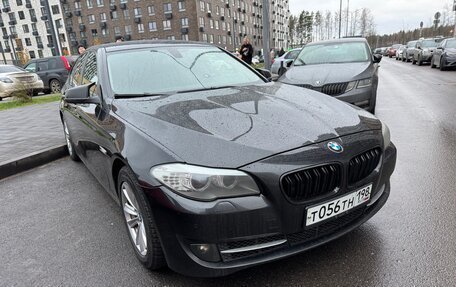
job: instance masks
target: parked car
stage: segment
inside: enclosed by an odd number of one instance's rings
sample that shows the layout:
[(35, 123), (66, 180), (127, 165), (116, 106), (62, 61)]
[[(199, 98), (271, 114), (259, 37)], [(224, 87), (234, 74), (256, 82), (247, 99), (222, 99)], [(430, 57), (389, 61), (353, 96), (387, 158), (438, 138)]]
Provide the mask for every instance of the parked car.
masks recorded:
[(289, 68), (294, 60), (297, 56), (301, 50), (301, 48), (297, 48), (286, 52), (285, 54), (280, 57), (275, 58), (274, 62), (271, 66), (271, 71), (273, 74), (277, 74), (280, 76), (284, 73), (286, 72), (287, 68)]
[(312, 89), (358, 106), (374, 113), (375, 111), (378, 81), (378, 64), (382, 56), (378, 54), (372, 55), (367, 41), (363, 38), (345, 38), (343, 39), (332, 40), (307, 44), (302, 50), (290, 68), (283, 76), (278, 79), (281, 82)]
[(389, 58), (396, 57), (396, 53), (397, 49), (402, 45), (399, 44), (394, 44), (393, 46), (389, 47), (387, 51), (387, 55)]
[(390, 177), (395, 167), (396, 149), (391, 141), (388, 128), (372, 114), (322, 94), (290, 85), (268, 81), (262, 74), (271, 76), (266, 70), (255, 70), (226, 51), (212, 45), (194, 42), (134, 41), (90, 47), (77, 61), (68, 80), (73, 84), (66, 92), (59, 108), (70, 157), (83, 162), (119, 205), (134, 252), (142, 264), (151, 269), (156, 269), (166, 264), (173, 270), (187, 275), (204, 277), (223, 276), (245, 268), (293, 255), (323, 244), (352, 230), (373, 216), (385, 204), (390, 192)]
[(26, 92), (31, 94), (29, 95), (35, 96), (43, 90), (43, 83), (37, 74), (29, 72), (19, 67), (12, 65), (0, 65), (0, 101), (4, 98), (12, 96), (25, 91)]
[(63, 86), (67, 79), (70, 69), (74, 62), (77, 58), (77, 56), (53, 56), (55, 57), (50, 57), (30, 60), (24, 67), (27, 71), (33, 72), (39, 75), (42, 80), (44, 84), (44, 93), (60, 93)]
[(402, 62), (403, 56), (403, 52), (405, 51), (406, 47), (406, 45), (401, 45), (396, 51), (396, 60), (401, 60)]
[(402, 61), (404, 62), (408, 62), (412, 60), (413, 58), (416, 42), (419, 40), (412, 40), (414, 41), (409, 41), (406, 45), (404, 52), (403, 50), (403, 54)]
[(421, 39), (416, 42), (415, 47), (414, 53), (412, 61), (412, 64), (418, 64), (420, 67), (423, 63), (427, 62), (431, 62), (432, 54), (437, 47), (438, 45), (436, 39), (431, 38), (433, 39)]
[(456, 67), (456, 38), (449, 38), (443, 40), (434, 51), (431, 61), (431, 68), (439, 67), (441, 71), (445, 70), (450, 67)]

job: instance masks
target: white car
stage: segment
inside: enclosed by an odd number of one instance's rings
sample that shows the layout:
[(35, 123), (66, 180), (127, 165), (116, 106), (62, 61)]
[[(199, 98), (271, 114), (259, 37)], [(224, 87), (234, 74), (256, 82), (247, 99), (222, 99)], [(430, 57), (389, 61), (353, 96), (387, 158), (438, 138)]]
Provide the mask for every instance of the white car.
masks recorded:
[(19, 67), (12, 65), (0, 65), (0, 101), (4, 98), (13, 96), (17, 93), (25, 90), (31, 93), (31, 95), (36, 95), (43, 90), (44, 86), (42, 81), (37, 74), (29, 72)]
[[(290, 50), (280, 57), (275, 58), (272, 64), (271, 69), (271, 73), (280, 75), (284, 74), (289, 66), (299, 54), (301, 50), (301, 48), (297, 48), (297, 49)], [(282, 65), (281, 63), (283, 63), (283, 67)]]

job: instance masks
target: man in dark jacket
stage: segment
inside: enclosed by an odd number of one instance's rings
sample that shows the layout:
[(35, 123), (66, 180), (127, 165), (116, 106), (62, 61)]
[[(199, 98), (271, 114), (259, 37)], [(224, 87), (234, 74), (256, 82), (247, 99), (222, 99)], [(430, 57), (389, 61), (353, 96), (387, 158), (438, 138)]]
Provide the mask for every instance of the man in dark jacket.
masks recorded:
[(243, 41), (243, 43), (240, 49), (241, 59), (250, 65), (252, 64), (253, 51), (253, 47), (250, 43), (250, 41), (248, 37), (245, 37)]

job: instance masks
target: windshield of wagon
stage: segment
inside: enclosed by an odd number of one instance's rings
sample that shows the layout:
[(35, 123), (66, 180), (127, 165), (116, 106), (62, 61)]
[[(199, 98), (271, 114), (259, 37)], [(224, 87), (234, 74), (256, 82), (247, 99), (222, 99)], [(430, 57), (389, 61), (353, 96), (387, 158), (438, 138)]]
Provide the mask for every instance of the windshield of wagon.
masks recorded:
[(424, 48), (435, 47), (437, 46), (437, 43), (433, 40), (424, 40), (422, 43), (422, 47)]
[(108, 69), (111, 86), (116, 96), (137, 96), (143, 94), (164, 94), (198, 90), (213, 89), (228, 86), (236, 86), (265, 83), (263, 79), (239, 61), (218, 48), (209, 46), (172, 46), (151, 47), (144, 49), (138, 49), (109, 53), (107, 57)]
[(333, 43), (309, 45), (304, 47), (295, 61), (295, 66), (316, 64), (339, 63), (365, 62), (370, 60), (370, 55), (368, 47), (364, 42), (348, 42), (346, 43)]

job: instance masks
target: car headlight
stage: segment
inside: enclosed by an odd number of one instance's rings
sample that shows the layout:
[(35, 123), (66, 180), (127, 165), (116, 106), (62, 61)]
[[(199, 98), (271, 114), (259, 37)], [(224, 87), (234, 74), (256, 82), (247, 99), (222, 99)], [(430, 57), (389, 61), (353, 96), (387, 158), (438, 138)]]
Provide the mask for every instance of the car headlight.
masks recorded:
[(151, 169), (151, 174), (160, 182), (164, 185), (182, 196), (204, 201), (210, 201), (219, 198), (224, 198), (251, 195), (258, 195), (260, 192), (258, 187), (254, 180), (247, 174), (238, 170), (209, 168), (191, 165), (175, 163), (176, 164), (167, 164), (155, 167)]
[(368, 87), (372, 85), (372, 78), (369, 78), (365, 79), (359, 80), (357, 87), (358, 88), (363, 88)]
[(383, 123), (382, 124), (382, 132), (384, 143), (384, 147), (386, 148), (390, 143), (391, 142), (390, 137), (390, 131), (387, 125)]
[(345, 91), (345, 93), (350, 91), (354, 89), (356, 85), (357, 81), (353, 81), (349, 82)]
[(6, 83), (13, 83), (13, 82), (10, 78), (6, 77), (1, 77), (0, 80), (1, 82)]

